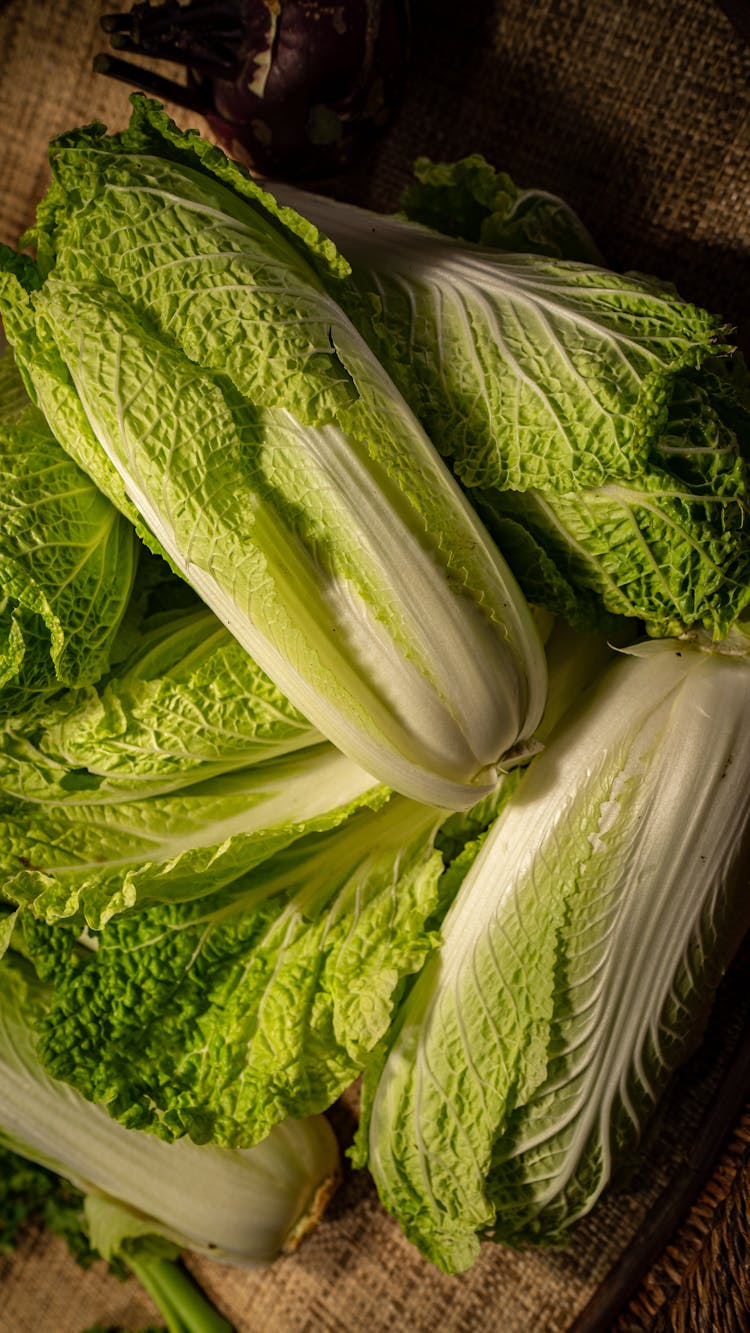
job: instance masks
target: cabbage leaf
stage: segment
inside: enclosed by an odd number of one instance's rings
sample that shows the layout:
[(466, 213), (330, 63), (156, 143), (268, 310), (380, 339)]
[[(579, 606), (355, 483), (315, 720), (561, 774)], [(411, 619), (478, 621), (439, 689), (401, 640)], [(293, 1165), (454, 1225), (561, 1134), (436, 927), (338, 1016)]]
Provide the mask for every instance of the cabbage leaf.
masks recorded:
[(134, 646), (99, 685), (62, 693), (47, 705), (43, 716), (20, 713), (0, 728), (0, 793), (22, 800), (65, 803), (112, 801), (121, 793), (123, 801), (170, 792), (217, 775), (321, 743), (323, 738), (293, 707), (207, 608), (187, 609), (134, 617), (125, 630)]
[(103, 798), (96, 788), (78, 791), (75, 801), (0, 798), (0, 867), (4, 875), (3, 895), (50, 922), (74, 916), (96, 929), (117, 913), (156, 902), (188, 900), (210, 894), (310, 830), (334, 827), (361, 805), (377, 805), (387, 798), (388, 790), (326, 742), (300, 751), (207, 778), (177, 790), (128, 800), (121, 788)]
[(537, 254), (601, 265), (602, 256), (592, 237), (576, 213), (564, 200), (544, 190), (519, 188), (506, 173), (496, 171), (481, 154), (476, 153), (452, 163), (437, 163), (423, 157), (414, 163), (415, 181), (405, 189), (401, 202), (401, 210), (405, 217), (447, 235), (514, 253)]
[(0, 356), (0, 469), (4, 481), (0, 495), (0, 717), (37, 704), (44, 705), (54, 691), (97, 681), (107, 668), (117, 630), (130, 598), (137, 562), (136, 542), (129, 526), (55, 440), (41, 412), (29, 400), (10, 353)]

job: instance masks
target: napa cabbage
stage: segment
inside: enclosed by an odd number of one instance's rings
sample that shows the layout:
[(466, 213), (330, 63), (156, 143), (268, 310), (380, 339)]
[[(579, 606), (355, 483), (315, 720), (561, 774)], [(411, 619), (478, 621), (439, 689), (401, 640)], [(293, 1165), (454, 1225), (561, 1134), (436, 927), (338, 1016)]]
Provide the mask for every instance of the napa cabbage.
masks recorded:
[(137, 96), (129, 130), (108, 138), (100, 125), (62, 136), (51, 149), (54, 180), (33, 232), (39, 265), (33, 282), (8, 270), (0, 282), (0, 309), (24, 376), (63, 446), (134, 523), (154, 549), (162, 550), (294, 705), (349, 757), (394, 789), (426, 803), (465, 808), (493, 788), (501, 761), (528, 748), (543, 710), (546, 685), (544, 656), (531, 614), (508, 567), (395, 386), (336, 298), (348, 267), (308, 223), (281, 212), (244, 172), (196, 135), (180, 133), (155, 105)]
[(626, 1156), (632, 1152), (672, 1073), (696, 1042), (720, 977), (750, 922), (745, 866), (750, 820), (749, 660), (744, 654), (718, 653), (677, 641), (658, 641), (620, 657), (555, 731), (546, 750), (534, 760), (484, 839), (475, 843), (459, 890), (442, 926), (442, 947), (432, 955), (398, 1012), (381, 1057), (368, 1073), (367, 1113), (360, 1143), (383, 1200), (424, 1254), (449, 1272), (464, 1269), (476, 1259), (481, 1236), (513, 1244), (558, 1242), (595, 1203)]

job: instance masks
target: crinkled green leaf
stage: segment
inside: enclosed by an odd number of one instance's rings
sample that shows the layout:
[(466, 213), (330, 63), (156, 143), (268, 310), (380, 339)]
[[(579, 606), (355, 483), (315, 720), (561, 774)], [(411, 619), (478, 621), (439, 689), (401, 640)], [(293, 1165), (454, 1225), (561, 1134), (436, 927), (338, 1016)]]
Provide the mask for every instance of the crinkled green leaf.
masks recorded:
[(14, 911), (2, 911), (0, 914), (0, 960), (9, 947), (18, 918), (18, 910)]
[(530, 549), (538, 558), (527, 562), (522, 583), (526, 595), (565, 615), (572, 623), (601, 624), (600, 605), (615, 615), (644, 619), (650, 635), (679, 635), (687, 627), (703, 626), (717, 639), (724, 637), (750, 598), (750, 547), (745, 530), (748, 517), (744, 466), (736, 456), (736, 486), (728, 476), (723, 477), (724, 494), (707, 486), (690, 486), (654, 466), (640, 478), (561, 495), (533, 490), (521, 494), (483, 489), (473, 493), (477, 508), (511, 557), (513, 537), (518, 534), (520, 556)]
[(10, 354), (0, 357), (0, 469), (4, 481), (0, 495), (0, 715), (18, 711), (35, 699), (65, 687), (98, 681), (108, 665), (115, 635), (130, 596), (138, 554), (131, 528), (57, 443), (40, 411), (30, 402)]
[(34, 402), (38, 405), (53, 433), (103, 496), (128, 519), (149, 552), (164, 558), (165, 563), (173, 568), (166, 552), (144, 522), (128, 495), (122, 479), (113, 463), (101, 448), (75, 388), (72, 377), (55, 344), (49, 339), (43, 341), (38, 337), (30, 290), (22, 285), (15, 270), (18, 256), (6, 247), (0, 247), (0, 311), (18, 369)]
[(496, 171), (481, 154), (473, 154), (454, 163), (435, 163), (426, 158), (418, 158), (414, 166), (416, 182), (408, 186), (402, 197), (401, 208), (408, 219), (425, 225), (443, 234), (517, 253), (541, 254), (564, 259), (601, 264), (601, 253), (578, 216), (562, 199), (542, 190), (519, 188), (506, 173)]
[(710, 371), (684, 372), (676, 378), (665, 430), (656, 441), (650, 466), (638, 481), (611, 484), (562, 496), (534, 491), (523, 494), (479, 489), (471, 493), (481, 514), (507, 554), (512, 567), (523, 572), (520, 579), (525, 594), (566, 616), (572, 623), (601, 624), (596, 607), (603, 605), (610, 613), (643, 618), (651, 635), (678, 634), (686, 627), (703, 625), (715, 639), (724, 637), (750, 598), (750, 546), (747, 529), (748, 511), (747, 465), (743, 455), (750, 444), (750, 413), (742, 403), (725, 368), (719, 365)]
[(55, 988), (53, 1004), (44, 1023), (40, 1052), (49, 1070), (94, 1100), (101, 1100), (126, 1124), (172, 1138), (188, 1132), (195, 1140), (242, 1146), (258, 1141), (277, 1121), (325, 1109), (358, 1074), (387, 1029), (404, 977), (419, 970), (436, 939), (425, 923), (434, 912), (443, 861), (432, 845), (443, 813), (395, 796), (382, 811), (357, 813), (336, 830), (303, 838), (222, 891), (200, 901), (145, 911), (104, 928), (94, 953), (67, 961), (56, 929), (28, 929), (32, 954)]
[[(199, 173), (198, 178), (226, 188), (222, 192), (223, 200), (247, 201), (261, 213), (261, 225), (266, 220), (295, 247), (306, 264), (311, 264), (328, 278), (342, 278), (350, 271), (347, 262), (336, 250), (334, 245), (303, 218), (281, 212), (244, 167), (201, 136), (197, 130), (180, 131), (156, 101), (135, 92), (131, 97), (131, 119), (125, 130), (108, 138), (105, 126), (97, 121), (59, 136), (50, 145), (50, 155), (54, 170), (53, 182), (47, 195), (38, 205), (36, 222), (22, 240), (38, 247), (42, 272), (46, 275), (56, 256), (54, 229), (66, 218), (69, 201), (68, 184), (57, 172), (58, 160), (70, 148), (90, 147), (95, 150), (104, 146), (122, 155), (155, 155), (182, 168)], [(247, 226), (247, 213), (241, 209), (238, 219)]]

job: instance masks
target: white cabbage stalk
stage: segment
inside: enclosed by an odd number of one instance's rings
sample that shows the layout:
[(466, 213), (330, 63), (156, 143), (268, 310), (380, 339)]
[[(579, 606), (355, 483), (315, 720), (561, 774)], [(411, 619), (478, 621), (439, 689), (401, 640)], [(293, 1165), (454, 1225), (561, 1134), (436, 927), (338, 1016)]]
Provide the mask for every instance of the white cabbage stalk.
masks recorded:
[(661, 641), (618, 659), (580, 708), (567, 717), (498, 817), (443, 924), (443, 943), (408, 996), (374, 1097), (369, 1127), (369, 1162), (382, 1198), (424, 1253), (450, 1272), (468, 1267), (478, 1254), (478, 1235), (514, 1243), (555, 1242), (596, 1202), (620, 1163), (631, 1153), (672, 1072), (695, 1044), (719, 979), (750, 921), (745, 862), (750, 821), (750, 660), (701, 650), (682, 642)]
[(224, 1149), (183, 1139), (169, 1144), (150, 1134), (126, 1128), (110, 1117), (105, 1107), (88, 1102), (66, 1084), (50, 1078), (37, 1060), (30, 1012), (35, 1000), (9, 954), (0, 966), (0, 1142), (68, 1179), (85, 1194), (122, 1205), (135, 1215), (134, 1231), (163, 1237), (179, 1246), (227, 1263), (250, 1267), (267, 1264), (282, 1252), (294, 1248), (320, 1216), (339, 1178), (339, 1147), (328, 1123), (321, 1115), (277, 1125), (263, 1141), (251, 1149)]

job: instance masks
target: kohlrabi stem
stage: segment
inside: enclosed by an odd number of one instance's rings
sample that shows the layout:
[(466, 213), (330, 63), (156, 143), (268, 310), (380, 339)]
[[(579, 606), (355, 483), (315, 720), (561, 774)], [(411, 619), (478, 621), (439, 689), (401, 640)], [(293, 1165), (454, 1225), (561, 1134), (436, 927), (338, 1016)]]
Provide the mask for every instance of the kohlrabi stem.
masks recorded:
[(165, 1), (155, 7), (141, 3), (134, 5), (131, 12), (106, 14), (100, 18), (100, 26), (104, 32), (128, 32), (138, 40), (143, 33), (147, 40), (163, 31), (176, 29), (187, 31), (192, 27), (202, 27), (210, 32), (232, 32), (240, 38), (243, 33), (238, 0), (228, 0), (220, 5), (214, 0), (191, 0), (187, 3)]
[(207, 109), (206, 100), (199, 91), (166, 78), (138, 65), (104, 54), (99, 54), (94, 58), (93, 65), (94, 72), (107, 75), (137, 87), (158, 98), (167, 100), (203, 115)]
[(218, 1313), (179, 1261), (152, 1255), (135, 1249), (123, 1252), (122, 1257), (153, 1300), (166, 1322), (169, 1333), (234, 1333), (232, 1326)]
[(115, 33), (109, 38), (112, 48), (130, 53), (152, 55), (174, 64), (178, 64), (195, 69), (203, 75), (219, 78), (230, 76), (236, 63), (222, 58), (196, 43), (185, 49), (173, 43), (163, 42), (152, 51), (144, 51), (144, 47), (125, 33)]

